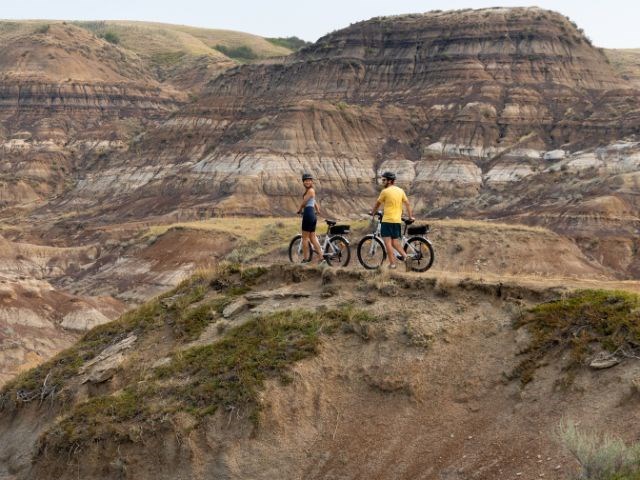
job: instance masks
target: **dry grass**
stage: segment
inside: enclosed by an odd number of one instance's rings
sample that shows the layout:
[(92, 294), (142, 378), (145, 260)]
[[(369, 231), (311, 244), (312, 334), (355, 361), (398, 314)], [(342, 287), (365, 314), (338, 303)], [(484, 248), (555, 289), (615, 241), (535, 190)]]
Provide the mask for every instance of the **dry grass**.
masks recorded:
[(143, 56), (150, 56), (161, 53), (174, 52), (182, 52), (189, 55), (206, 55), (224, 58), (222, 54), (212, 47), (219, 45), (235, 48), (242, 46), (248, 47), (260, 58), (286, 55), (292, 52), (289, 49), (275, 45), (261, 37), (247, 33), (227, 30), (201, 28), (179, 25), (148, 22), (122, 21), (106, 21), (102, 22), (79, 22), (93, 31), (111, 31), (117, 34), (120, 39), (120, 45)]
[(610, 61), (613, 68), (622, 76), (626, 77), (637, 86), (640, 86), (640, 49), (606, 49), (605, 54)]
[(424, 222), (430, 224), (435, 227), (452, 228), (465, 228), (477, 230), (493, 230), (497, 229), (509, 232), (527, 232), (544, 233), (552, 235), (556, 235), (549, 230), (542, 227), (524, 225), (522, 224), (513, 224), (490, 221), (458, 219), (447, 219), (445, 220), (436, 220)]
[(165, 233), (172, 228), (185, 228), (197, 230), (212, 231), (231, 234), (249, 241), (255, 241), (259, 240), (265, 229), (280, 225), (282, 230), (285, 230), (293, 236), (297, 231), (300, 222), (297, 217), (293, 218), (257, 217), (259, 218), (237, 217), (226, 217), (222, 218), (214, 218), (202, 221), (183, 222), (171, 224), (151, 226), (145, 234), (145, 237), (159, 236)]
[(586, 480), (637, 480), (640, 476), (640, 444), (636, 443), (628, 445), (618, 438), (580, 430), (574, 422), (569, 421), (560, 423), (557, 433), (560, 442), (569, 450), (579, 463), (581, 468), (579, 479)]

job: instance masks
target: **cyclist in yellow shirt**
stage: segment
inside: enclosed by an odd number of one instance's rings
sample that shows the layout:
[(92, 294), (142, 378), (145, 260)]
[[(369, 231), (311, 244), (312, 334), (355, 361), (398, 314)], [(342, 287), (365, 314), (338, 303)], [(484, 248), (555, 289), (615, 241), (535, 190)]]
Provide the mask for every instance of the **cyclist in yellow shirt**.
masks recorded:
[(414, 219), (408, 199), (404, 191), (400, 188), (394, 185), (396, 178), (395, 173), (386, 171), (382, 175), (383, 189), (378, 198), (372, 210), (371, 215), (375, 214), (381, 205), (383, 208), (383, 216), (381, 224), (381, 235), (383, 239), (387, 253), (390, 269), (396, 269), (396, 258), (393, 252), (393, 247), (401, 255), (401, 259), (405, 260), (406, 254), (400, 242), (401, 234), (402, 217), (403, 205), (405, 205), (410, 219)]

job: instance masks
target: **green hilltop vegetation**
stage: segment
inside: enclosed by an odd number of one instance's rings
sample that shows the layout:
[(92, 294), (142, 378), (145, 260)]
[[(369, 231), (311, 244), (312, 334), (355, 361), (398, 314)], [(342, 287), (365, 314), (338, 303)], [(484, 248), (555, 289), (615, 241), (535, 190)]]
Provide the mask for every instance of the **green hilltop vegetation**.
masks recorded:
[(568, 362), (564, 369), (568, 374), (564, 381), (570, 384), (577, 369), (583, 365), (586, 359), (599, 349), (614, 355), (637, 355), (638, 346), (640, 341), (640, 298), (638, 294), (622, 291), (596, 290), (580, 290), (563, 298), (536, 306), (528, 311), (514, 323), (516, 328), (525, 327), (530, 333), (532, 342), (523, 354), (523, 359), (513, 373), (513, 378), (519, 378), (524, 385), (533, 379), (536, 370), (544, 363), (544, 359), (553, 351), (566, 350), (570, 353)]
[[(22, 408), (31, 402), (65, 406), (65, 411), (40, 438), (40, 454), (47, 452), (57, 455), (101, 442), (128, 443), (142, 441), (131, 434), (132, 425), (139, 424), (146, 434), (165, 428), (163, 419), (185, 411), (196, 425), (219, 410), (236, 412), (255, 427), (259, 426), (260, 414), (259, 394), (267, 380), (276, 379), (285, 384), (291, 381), (289, 370), (296, 362), (317, 355), (322, 338), (338, 334), (356, 334), (364, 338), (360, 332), (379, 318), (368, 312), (346, 305), (331, 309), (307, 310), (282, 310), (260, 315), (236, 326), (230, 325), (220, 316), (224, 308), (250, 290), (270, 272), (264, 267), (244, 267), (238, 264), (223, 264), (213, 273), (197, 274), (171, 291), (124, 315), (117, 320), (89, 331), (77, 344), (36, 368), (19, 375), (0, 390), (0, 411)], [(121, 374), (122, 388), (81, 401), (74, 399), (82, 367), (106, 348), (132, 335), (136, 337), (137, 356)], [(191, 345), (211, 325), (219, 332), (217, 340), (203, 344)], [(151, 368), (158, 355), (166, 355), (166, 361)]]
[(265, 38), (274, 45), (283, 47), (293, 51), (299, 50), (299, 49), (311, 44), (313, 42), (308, 42), (299, 38), (295, 36), (285, 37)]

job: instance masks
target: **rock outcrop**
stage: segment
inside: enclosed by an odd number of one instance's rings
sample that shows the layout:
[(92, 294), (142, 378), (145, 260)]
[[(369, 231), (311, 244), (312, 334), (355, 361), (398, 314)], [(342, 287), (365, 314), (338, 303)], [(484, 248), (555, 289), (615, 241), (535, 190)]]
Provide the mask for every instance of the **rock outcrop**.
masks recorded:
[(327, 211), (341, 213), (367, 208), (376, 192), (375, 177), (382, 169), (396, 169), (420, 206), (442, 208), (461, 198), (474, 198), (488, 186), (527, 178), (541, 167), (544, 153), (559, 150), (571, 153), (640, 132), (640, 92), (616, 73), (605, 56), (565, 16), (535, 8), (495, 8), (378, 18), (356, 24), (326, 36), (287, 58), (237, 67), (213, 79), (198, 100), (133, 143), (131, 150), (113, 155), (99, 168), (87, 170), (78, 186), (66, 196), (85, 208), (93, 208), (98, 200), (121, 198), (120, 205), (112, 205), (102, 214), (143, 216), (153, 213), (170, 213), (178, 209), (210, 214), (229, 213), (292, 212), (300, 189), (299, 176), (302, 171), (314, 172)]
[(0, 386), (20, 372), (33, 367), (52, 357), (61, 350), (70, 346), (79, 338), (80, 334), (95, 326), (106, 323), (120, 315), (125, 309), (125, 304), (108, 297), (83, 297), (58, 290), (46, 281), (23, 277), (13, 277), (2, 274), (0, 278)]
[[(566, 286), (528, 282), (437, 279), (393, 273), (386, 276), (341, 269), (329, 275), (317, 269), (293, 265), (252, 271), (251, 277), (227, 271), (219, 277), (197, 277), (171, 293), (99, 331), (92, 332), (55, 362), (49, 362), (0, 391), (0, 475), (18, 480), (39, 478), (146, 479), (205, 478), (253, 479), (390, 478), (402, 480), (421, 478), (569, 478), (576, 472), (576, 462), (557, 440), (558, 424), (568, 419), (599, 432), (632, 436), (638, 407), (629, 400), (629, 390), (636, 392), (640, 363), (629, 357), (620, 366), (594, 370), (576, 360), (578, 347), (561, 337), (574, 323), (554, 335), (559, 339), (540, 354), (527, 323), (516, 332), (513, 317), (534, 306), (575, 297)], [(243, 297), (251, 304), (225, 321), (218, 317), (224, 302)], [(589, 307), (597, 312), (619, 305), (622, 297), (631, 303), (635, 297), (613, 293)], [(610, 335), (579, 350), (585, 358), (616, 333)], [(596, 319), (582, 328), (592, 334)], [(523, 365), (533, 365), (524, 379)], [(524, 363), (535, 354), (540, 361)], [(559, 382), (572, 388), (558, 389)], [(597, 405), (599, 415), (590, 414)]]
[(17, 27), (14, 34), (9, 26), (2, 31), (0, 53), (0, 180), (1, 192), (0, 207), (5, 208), (14, 206), (30, 208), (69, 189), (73, 184), (77, 166), (84, 164), (87, 151), (102, 159), (109, 153), (123, 148), (132, 136), (173, 111), (184, 101), (185, 95), (158, 83), (134, 54), (96, 37), (86, 30), (72, 25), (57, 23), (25, 30)]

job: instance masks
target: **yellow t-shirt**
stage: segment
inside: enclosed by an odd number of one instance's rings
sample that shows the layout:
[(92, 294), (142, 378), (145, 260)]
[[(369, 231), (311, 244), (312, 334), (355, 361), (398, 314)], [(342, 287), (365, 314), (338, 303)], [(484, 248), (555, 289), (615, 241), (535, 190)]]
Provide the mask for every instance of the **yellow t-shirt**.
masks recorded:
[(400, 188), (394, 185), (382, 190), (378, 198), (378, 202), (383, 206), (383, 215), (382, 222), (395, 223), (401, 223), (402, 221), (403, 201), (408, 201), (405, 192)]

